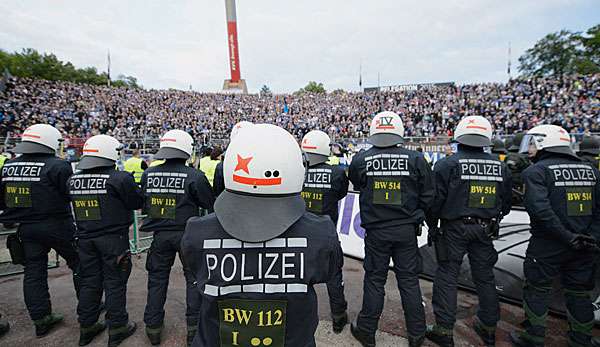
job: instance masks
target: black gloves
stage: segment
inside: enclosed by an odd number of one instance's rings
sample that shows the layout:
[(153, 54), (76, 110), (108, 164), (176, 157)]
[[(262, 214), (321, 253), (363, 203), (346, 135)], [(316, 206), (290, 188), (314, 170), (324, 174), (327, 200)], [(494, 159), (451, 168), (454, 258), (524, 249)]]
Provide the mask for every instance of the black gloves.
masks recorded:
[(581, 234), (575, 234), (571, 239), (569, 243), (570, 247), (575, 251), (594, 250), (598, 249), (595, 238), (589, 235)]

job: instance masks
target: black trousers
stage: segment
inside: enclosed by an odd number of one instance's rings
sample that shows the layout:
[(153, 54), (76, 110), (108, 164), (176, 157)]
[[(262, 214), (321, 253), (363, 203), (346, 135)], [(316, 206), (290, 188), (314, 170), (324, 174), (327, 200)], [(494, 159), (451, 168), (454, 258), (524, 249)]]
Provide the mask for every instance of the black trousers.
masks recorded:
[(552, 296), (552, 283), (555, 278), (559, 278), (562, 285), (568, 314), (569, 328), (568, 339), (573, 346), (581, 345), (585, 346), (589, 345), (594, 321), (592, 302), (590, 298), (590, 292), (595, 286), (595, 254), (588, 251), (574, 251), (557, 241), (532, 237), (529, 243), (525, 260), (523, 264), (525, 279), (523, 304), (528, 322), (526, 330), (526, 336), (536, 341), (543, 341), (545, 336), (546, 318), (548, 311), (548, 306)]
[(99, 310), (102, 296), (104, 290), (108, 324), (111, 328), (123, 326), (129, 322), (126, 306), (127, 283), (132, 268), (129, 250), (129, 241), (126, 233), (99, 236), (92, 238), (80, 238), (78, 242), (78, 251), (80, 259), (80, 267), (81, 287), (79, 304), (77, 310), (79, 317), (79, 321), (82, 327), (88, 327), (97, 322), (100, 314)]
[(148, 272), (148, 291), (147, 302), (144, 314), (144, 321), (147, 326), (154, 327), (162, 326), (165, 314), (164, 307), (166, 299), (171, 269), (178, 252), (181, 261), (183, 265), (183, 269), (186, 282), (186, 316), (188, 326), (196, 326), (198, 323), (201, 301), (201, 297), (195, 282), (194, 276), (190, 269), (186, 266), (181, 253), (181, 239), (183, 235), (183, 231), (163, 231), (154, 233), (154, 238), (147, 256), (146, 264), (146, 268)]
[(32, 320), (39, 320), (52, 312), (51, 303), (47, 279), (48, 275), (48, 254), (52, 248), (66, 261), (68, 266), (73, 272), (73, 279), (76, 295), (78, 296), (80, 284), (78, 273), (79, 257), (73, 245), (74, 224), (70, 218), (61, 220), (51, 220), (40, 223), (19, 224), (18, 232), (22, 240), (25, 253), (25, 260), (23, 286), (25, 303)]
[(363, 265), (365, 271), (363, 301), (362, 308), (357, 319), (358, 328), (370, 334), (374, 334), (377, 329), (379, 319), (383, 309), (386, 282), (391, 258), (394, 264), (393, 270), (396, 276), (398, 286), (401, 296), (408, 334), (413, 337), (424, 335), (426, 329), (425, 316), (418, 276), (422, 269), (422, 264), (418, 248), (415, 230), (415, 226), (400, 226), (396, 242), (377, 238), (377, 234), (367, 230), (365, 240), (365, 257)]
[(330, 308), (333, 315), (340, 314), (345, 312), (347, 308), (347, 302), (345, 298), (344, 290), (343, 273), (343, 253), (341, 247), (338, 250), (340, 251), (339, 258), (342, 259), (342, 263), (340, 267), (326, 284), (329, 298)]
[(464, 256), (468, 254), (471, 270), (471, 274), (479, 299), (478, 319), (487, 327), (495, 327), (499, 319), (499, 301), (496, 289), (493, 269), (498, 259), (498, 256), (491, 239), (486, 233), (485, 228), (478, 224), (465, 224), (461, 221), (452, 221), (443, 226), (443, 236), (447, 249), (448, 257), (447, 261), (439, 261), (433, 286), (433, 296), (432, 303), (437, 325), (452, 330), (456, 321), (457, 299), (457, 281)]

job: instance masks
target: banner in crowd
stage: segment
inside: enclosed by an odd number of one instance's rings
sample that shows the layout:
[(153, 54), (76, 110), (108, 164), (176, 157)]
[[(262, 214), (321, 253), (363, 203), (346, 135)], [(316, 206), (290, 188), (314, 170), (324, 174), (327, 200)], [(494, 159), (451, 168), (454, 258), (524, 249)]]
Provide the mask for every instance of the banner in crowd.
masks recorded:
[(437, 83), (432, 83), (412, 84), (396, 85), (390, 86), (372, 87), (364, 88), (364, 93), (377, 92), (392, 92), (415, 91), (427, 89), (455, 86), (455, 82), (439, 82)]

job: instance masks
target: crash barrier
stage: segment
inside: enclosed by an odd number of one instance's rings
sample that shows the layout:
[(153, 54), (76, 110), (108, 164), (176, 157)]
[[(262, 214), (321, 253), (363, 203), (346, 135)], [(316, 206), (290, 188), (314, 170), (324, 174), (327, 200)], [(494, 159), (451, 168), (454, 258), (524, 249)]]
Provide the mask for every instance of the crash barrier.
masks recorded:
[(143, 215), (140, 211), (134, 211), (132, 238), (129, 240), (130, 244), (130, 250), (132, 254), (136, 254), (141, 253), (149, 249), (152, 242), (153, 238), (152, 234), (148, 235), (143, 235), (139, 230), (142, 219), (147, 215)]
[[(12, 263), (10, 256), (9, 251), (6, 246), (6, 238), (10, 235), (16, 233), (16, 229), (10, 229), (8, 230), (4, 229), (0, 231), (0, 278), (12, 275), (17, 275), (23, 273), (24, 269), (22, 265), (16, 265)], [(53, 249), (48, 258), (48, 269), (56, 268), (60, 265), (59, 256)]]

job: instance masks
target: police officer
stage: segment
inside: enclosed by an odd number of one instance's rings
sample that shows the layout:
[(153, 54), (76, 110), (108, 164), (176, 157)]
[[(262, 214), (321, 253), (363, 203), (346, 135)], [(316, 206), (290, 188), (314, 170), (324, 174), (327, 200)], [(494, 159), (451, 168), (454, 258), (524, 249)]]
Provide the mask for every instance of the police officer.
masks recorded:
[(4, 153), (0, 153), (0, 170), (1, 170), (5, 163), (8, 159), (8, 158)]
[(600, 169), (600, 162), (599, 158), (600, 154), (600, 139), (596, 136), (584, 136), (579, 146), (579, 150), (577, 154), (582, 160), (591, 164), (596, 168)]
[(126, 298), (127, 284), (131, 269), (131, 263), (129, 247), (129, 228), (133, 221), (133, 211), (142, 207), (142, 194), (132, 175), (115, 169), (115, 164), (122, 146), (115, 138), (105, 135), (96, 135), (86, 141), (83, 148), (83, 155), (78, 165), (81, 172), (72, 176), (69, 181), (69, 191), (77, 225), (78, 251), (81, 261), (80, 265), (81, 287), (79, 304), (77, 309), (80, 326), (80, 346), (88, 344), (105, 329), (105, 322), (99, 322), (101, 296), (104, 289), (109, 329), (109, 347), (117, 346), (135, 331), (136, 324), (130, 321), (126, 308)]
[(548, 311), (548, 303), (552, 296), (552, 283), (555, 278), (559, 278), (563, 288), (569, 323), (568, 342), (569, 346), (589, 346), (594, 319), (592, 304), (588, 293), (594, 288), (596, 243), (600, 234), (600, 185), (599, 180), (600, 172), (589, 164), (581, 161), (570, 148), (570, 136), (563, 128), (552, 125), (541, 125), (529, 130), (522, 146), (523, 151), (528, 150), (534, 164), (522, 173), (525, 190), (524, 204), (531, 221), (531, 234), (523, 266), (525, 281), (523, 292), (523, 303), (527, 321), (525, 332), (513, 332), (510, 337), (514, 346), (544, 346), (545, 322)]
[(492, 145), (491, 149), (492, 157), (493, 157), (498, 160), (504, 162), (506, 158), (507, 152), (505, 145), (502, 139), (498, 138), (494, 138), (492, 141)]
[(315, 346), (314, 334), (318, 325), (317, 299), (313, 284), (327, 282), (341, 268), (340, 244), (331, 218), (306, 212), (301, 194), (304, 178), (304, 170), (301, 151), (294, 137), (282, 128), (267, 124), (260, 124), (240, 133), (230, 144), (225, 156), (224, 167), (226, 189), (215, 201), (215, 213), (201, 218), (195, 217), (189, 220), (182, 242), (184, 258), (194, 272), (203, 296), (199, 329), (193, 343), (194, 347), (215, 346)]
[[(183, 130), (171, 130), (164, 134), (160, 142), (160, 149), (154, 157), (165, 161), (162, 165), (147, 169), (142, 176), (142, 188), (144, 196), (144, 207), (143, 211), (146, 216), (140, 229), (143, 232), (154, 232), (154, 238), (147, 256), (146, 267), (148, 271), (148, 294), (144, 317), (147, 335), (152, 345), (160, 344), (165, 312), (164, 305), (166, 299), (170, 272), (178, 251), (181, 258), (180, 245), (187, 220), (191, 217), (199, 215), (199, 208), (212, 209), (214, 201), (213, 193), (208, 181), (202, 172), (186, 165), (186, 161), (191, 157), (193, 150), (193, 138)], [(190, 344), (196, 332), (200, 307), (200, 295), (195, 285), (193, 276), (184, 263), (184, 273), (186, 281), (186, 311), (188, 344)]]
[(137, 149), (133, 149), (132, 157), (125, 161), (124, 166), (124, 171), (128, 172), (132, 174), (136, 183), (139, 184), (141, 183), (141, 178), (143, 173), (148, 167), (146, 163), (140, 156), (140, 151)]
[(210, 150), (210, 154), (200, 159), (199, 165), (199, 169), (205, 174), (211, 186), (213, 185), (215, 174), (216, 167), (221, 160), (220, 159), (222, 151), (219, 147), (214, 147)]
[(433, 178), (430, 167), (422, 154), (402, 147), (404, 131), (403, 123), (398, 115), (392, 112), (383, 112), (376, 115), (371, 123), (369, 141), (373, 147), (354, 156), (349, 169), (349, 179), (360, 193), (360, 208), (361, 226), (366, 229), (365, 241), (364, 284), (363, 305), (356, 322), (351, 325), (351, 334), (365, 346), (375, 346), (375, 333), (383, 307), (384, 297), (384, 289), (389, 269), (390, 257), (393, 261), (404, 310), (410, 346), (420, 346), (423, 342), (426, 328), (418, 277), (422, 264), (417, 245), (417, 236), (420, 232), (420, 226), (425, 218), (425, 211), (433, 201), (435, 192)]
[[(219, 161), (215, 169), (214, 179), (213, 184), (213, 189), (215, 196), (219, 196), (221, 192), (225, 189), (223, 173), (223, 161)], [(246, 128), (253, 125), (253, 123), (246, 121), (240, 121), (233, 126), (230, 135), (230, 141), (232, 141), (242, 129)]]
[(511, 173), (513, 188), (513, 204), (518, 205), (522, 204), (523, 184), (521, 176), (521, 173), (531, 164), (527, 155), (519, 152), (519, 151), (524, 134), (523, 132), (515, 134), (508, 149), (508, 153), (506, 159), (506, 163)]
[(75, 230), (71, 214), (67, 185), (68, 178), (72, 173), (71, 164), (56, 157), (62, 137), (58, 129), (46, 124), (36, 124), (26, 129), (19, 144), (15, 148), (15, 152), (22, 155), (5, 163), (2, 172), (2, 195), (3, 212), (0, 216), (0, 223), (20, 223), (17, 232), (23, 243), (25, 259), (23, 286), (25, 302), (31, 318), (35, 325), (36, 334), (39, 338), (49, 333), (52, 328), (63, 320), (63, 316), (52, 311), (47, 279), (48, 254), (52, 248), (65, 260), (72, 271), (76, 292), (80, 288), (77, 272), (79, 258), (73, 244)]
[[(349, 182), (344, 169), (338, 165), (331, 165), (327, 163), (330, 152), (330, 138), (324, 131), (314, 130), (307, 133), (303, 138), (301, 148), (305, 153), (308, 163), (308, 167), (302, 193), (308, 211), (320, 215), (328, 215), (336, 226), (338, 218), (338, 201), (344, 198), (347, 194)], [(342, 271), (338, 271), (327, 285), (334, 333), (340, 333), (349, 320), (346, 312), (347, 304), (344, 294)], [(343, 253), (338, 256), (343, 260)]]
[[(468, 116), (460, 121), (454, 133), (454, 138), (458, 143), (457, 153), (436, 163), (434, 171), (436, 187), (436, 196), (427, 217), (430, 235), (435, 242), (438, 267), (433, 285), (433, 297), (432, 301), (436, 324), (428, 328), (427, 338), (441, 346), (454, 346), (453, 330), (456, 319), (457, 291), (457, 281), (464, 256), (468, 254), (471, 271), (479, 299), (479, 310), (473, 327), (486, 346), (495, 346), (495, 330), (499, 317), (499, 304), (495, 284), (493, 269), (498, 257), (492, 241), (496, 236), (502, 216), (510, 213), (512, 188), (510, 173), (505, 164), (484, 151), (484, 147), (491, 146), (492, 126), (486, 118), (479, 116)], [(437, 227), (441, 220), (441, 232)]]

